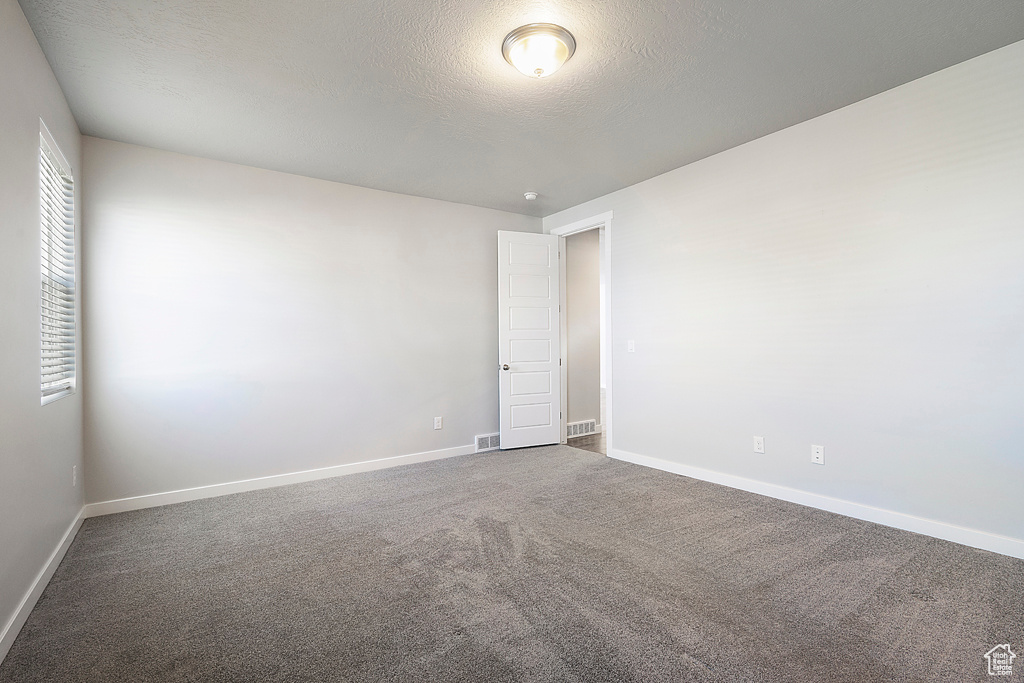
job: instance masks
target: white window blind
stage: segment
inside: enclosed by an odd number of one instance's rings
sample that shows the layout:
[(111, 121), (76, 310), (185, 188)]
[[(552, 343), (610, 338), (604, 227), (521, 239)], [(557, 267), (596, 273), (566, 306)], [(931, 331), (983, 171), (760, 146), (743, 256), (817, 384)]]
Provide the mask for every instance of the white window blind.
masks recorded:
[(40, 135), (41, 264), (41, 390), (43, 400), (73, 390), (75, 380), (76, 346), (75, 303), (76, 296), (74, 230), (74, 185), (70, 170), (58, 151), (47, 142), (46, 135)]

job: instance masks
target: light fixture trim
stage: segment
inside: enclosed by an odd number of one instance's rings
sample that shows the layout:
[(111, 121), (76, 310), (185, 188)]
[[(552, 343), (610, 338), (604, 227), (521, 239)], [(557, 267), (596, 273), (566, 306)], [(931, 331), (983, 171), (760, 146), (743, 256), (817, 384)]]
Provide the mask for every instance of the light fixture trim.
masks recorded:
[[(508, 63), (525, 75), (537, 78), (547, 77), (563, 66), (574, 54), (576, 47), (576, 42), (574, 37), (568, 30), (561, 26), (549, 23), (533, 23), (518, 27), (509, 33), (503, 42), (502, 53)], [(517, 65), (513, 60), (512, 52), (516, 45), (531, 38), (544, 36), (553, 38), (563, 44), (567, 53), (564, 58), (552, 68), (546, 71), (536, 70), (532, 72), (525, 70), (523, 66)]]

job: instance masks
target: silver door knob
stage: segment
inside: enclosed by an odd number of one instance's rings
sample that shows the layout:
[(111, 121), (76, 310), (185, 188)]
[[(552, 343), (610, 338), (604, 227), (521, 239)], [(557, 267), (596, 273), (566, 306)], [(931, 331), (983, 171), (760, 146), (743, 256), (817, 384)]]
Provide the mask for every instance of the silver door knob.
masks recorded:
[(511, 368), (510, 367), (508, 364), (503, 364), (502, 366), (502, 370), (507, 371)]

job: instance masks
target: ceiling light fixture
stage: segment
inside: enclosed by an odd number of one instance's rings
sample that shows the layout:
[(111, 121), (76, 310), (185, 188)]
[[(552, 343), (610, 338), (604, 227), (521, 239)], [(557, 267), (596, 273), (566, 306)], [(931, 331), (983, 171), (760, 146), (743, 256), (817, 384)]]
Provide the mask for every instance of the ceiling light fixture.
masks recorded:
[(538, 196), (538, 193), (532, 191), (524, 192), (524, 196), (526, 200), (531, 201), (536, 200)]
[(574, 53), (576, 46), (575, 39), (569, 31), (558, 25), (546, 23), (534, 23), (519, 27), (508, 34), (503, 42), (502, 53), (507, 61), (525, 75), (537, 78), (547, 77), (559, 69)]

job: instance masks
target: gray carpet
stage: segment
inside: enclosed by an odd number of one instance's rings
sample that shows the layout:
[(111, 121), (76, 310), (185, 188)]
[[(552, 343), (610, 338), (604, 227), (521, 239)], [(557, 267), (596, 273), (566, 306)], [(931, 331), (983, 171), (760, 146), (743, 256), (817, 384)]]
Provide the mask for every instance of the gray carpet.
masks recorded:
[(463, 457), (87, 520), (2, 666), (0, 681), (738, 681), (1004, 681), (986, 675), (982, 653), (1007, 641), (1024, 657), (1024, 565), (1021, 561), (620, 462), (564, 446)]

